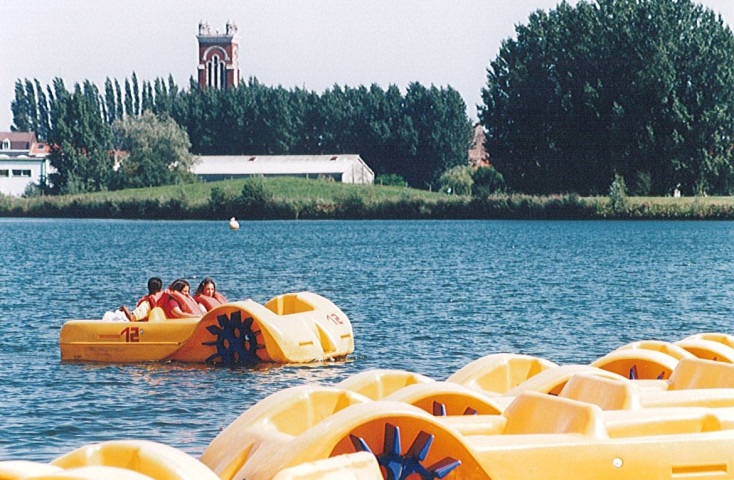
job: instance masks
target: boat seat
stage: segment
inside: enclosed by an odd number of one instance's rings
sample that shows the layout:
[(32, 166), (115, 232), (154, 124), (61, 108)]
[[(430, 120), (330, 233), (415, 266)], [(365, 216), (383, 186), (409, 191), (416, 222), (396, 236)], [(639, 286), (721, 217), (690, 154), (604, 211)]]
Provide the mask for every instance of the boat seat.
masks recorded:
[(617, 438), (662, 435), (685, 434), (716, 431), (721, 430), (721, 421), (710, 409), (693, 407), (671, 407), (669, 408), (646, 408), (637, 410), (615, 411), (604, 412), (606, 428), (610, 438)]
[(507, 422), (507, 418), (502, 415), (454, 415), (456, 416), (437, 417), (437, 420), (454, 428), (462, 434), (466, 436), (477, 435), (494, 435), (503, 434), (506, 428)]
[(669, 390), (697, 389), (718, 388), (734, 388), (734, 364), (698, 358), (680, 360), (670, 378), (670, 383)]
[(716, 388), (712, 389), (690, 389), (655, 391), (640, 391), (640, 399), (642, 406), (646, 408), (659, 407), (672, 407), (679, 406), (717, 408), (734, 407), (734, 388)]
[(624, 381), (586, 374), (572, 375), (558, 396), (593, 404), (598, 406), (603, 410), (616, 410), (641, 408), (640, 393), (639, 388), (631, 381)]
[(507, 408), (503, 414), (508, 419), (504, 432), (506, 434), (573, 433), (596, 438), (607, 438), (607, 434), (602, 410), (598, 406), (570, 399), (534, 392), (526, 392), (519, 395)]

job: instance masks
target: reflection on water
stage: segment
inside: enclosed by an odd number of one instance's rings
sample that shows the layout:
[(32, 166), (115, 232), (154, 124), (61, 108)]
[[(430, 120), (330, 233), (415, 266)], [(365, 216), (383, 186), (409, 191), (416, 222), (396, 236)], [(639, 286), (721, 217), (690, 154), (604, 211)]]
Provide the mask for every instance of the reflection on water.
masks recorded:
[[(558, 363), (587, 363), (625, 343), (642, 339), (676, 340), (699, 331), (731, 331), (734, 286), (733, 223), (715, 222), (531, 222), (475, 221), (245, 222), (238, 231), (229, 231), (226, 222), (165, 222), (88, 220), (0, 219), (0, 362), (0, 459), (50, 460), (84, 444), (112, 439), (131, 438), (157, 440), (198, 456), (221, 430), (257, 401), (283, 388), (310, 383), (333, 384), (369, 368), (406, 369), (441, 380), (479, 356), (503, 351), (542, 356)], [(65, 319), (98, 317), (122, 304), (132, 305), (145, 290), (146, 279), (155, 274), (168, 282), (181, 275), (194, 283), (205, 276), (214, 277), (220, 290), (230, 299), (252, 298), (262, 303), (281, 293), (309, 290), (331, 299), (352, 319), (357, 351), (346, 360), (300, 365), (265, 365), (250, 369), (174, 364), (103, 365), (59, 362), (58, 334)]]

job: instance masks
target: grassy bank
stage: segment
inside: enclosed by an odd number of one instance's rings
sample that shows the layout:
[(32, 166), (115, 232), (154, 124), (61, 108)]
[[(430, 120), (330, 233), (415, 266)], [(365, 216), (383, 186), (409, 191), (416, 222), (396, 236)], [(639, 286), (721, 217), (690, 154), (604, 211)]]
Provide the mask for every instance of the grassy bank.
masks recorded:
[(243, 219), (548, 219), (734, 219), (734, 197), (628, 197), (623, 205), (617, 205), (615, 211), (607, 197), (581, 197), (574, 195), (533, 196), (516, 194), (491, 196), (482, 198), (451, 195), (402, 187), (371, 185), (349, 185), (321, 180), (294, 178), (255, 178), (127, 190), (70, 196), (22, 198), (0, 197), (0, 216), (9, 217), (124, 218), (159, 219), (226, 219), (232, 216)]

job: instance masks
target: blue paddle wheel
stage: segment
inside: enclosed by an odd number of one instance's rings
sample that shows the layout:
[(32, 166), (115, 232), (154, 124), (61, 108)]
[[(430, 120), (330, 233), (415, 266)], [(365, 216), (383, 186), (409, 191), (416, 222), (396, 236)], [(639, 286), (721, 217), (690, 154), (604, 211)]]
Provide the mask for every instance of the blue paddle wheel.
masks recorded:
[(210, 325), (205, 328), (216, 337), (214, 341), (201, 343), (208, 346), (216, 346), (217, 351), (206, 359), (207, 362), (225, 364), (229, 366), (251, 366), (263, 362), (257, 354), (258, 350), (266, 347), (258, 343), (257, 335), (261, 332), (253, 329), (254, 321), (252, 317), (242, 318), (242, 312), (236, 311), (230, 315), (224, 314), (216, 316), (218, 325)]
[(365, 451), (375, 455), (380, 466), (384, 467), (386, 474), (386, 480), (405, 480), (415, 473), (422, 480), (430, 480), (443, 478), (460, 465), (460, 461), (450, 457), (446, 457), (426, 468), (422, 463), (427, 456), (435, 435), (421, 431), (416, 437), (408, 450), (405, 454), (401, 454), (400, 428), (386, 422), (382, 452), (378, 455), (373, 452), (363, 438), (350, 434), (350, 439), (356, 451)]
[[(433, 401), (432, 406), (432, 414), (435, 416), (446, 416), (446, 405), (437, 401)], [(478, 411), (471, 407), (466, 407), (462, 415), (478, 415)]]

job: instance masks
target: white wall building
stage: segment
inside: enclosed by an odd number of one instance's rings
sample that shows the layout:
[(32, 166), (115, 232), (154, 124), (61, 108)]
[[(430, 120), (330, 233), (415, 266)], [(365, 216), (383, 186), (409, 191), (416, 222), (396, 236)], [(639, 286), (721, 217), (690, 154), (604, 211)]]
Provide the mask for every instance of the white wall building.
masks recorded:
[(12, 196), (22, 196), (29, 184), (39, 184), (46, 181), (49, 174), (53, 170), (48, 161), (47, 157), (50, 152), (50, 148), (47, 144), (38, 142), (33, 132), (0, 132), (0, 194)]
[(316, 178), (330, 177), (339, 182), (358, 184), (372, 184), (374, 180), (374, 173), (359, 155), (352, 154), (348, 155), (294, 155), (272, 156), (200, 156), (191, 170), (196, 176), (206, 181), (212, 181), (253, 176), (290, 176)]

